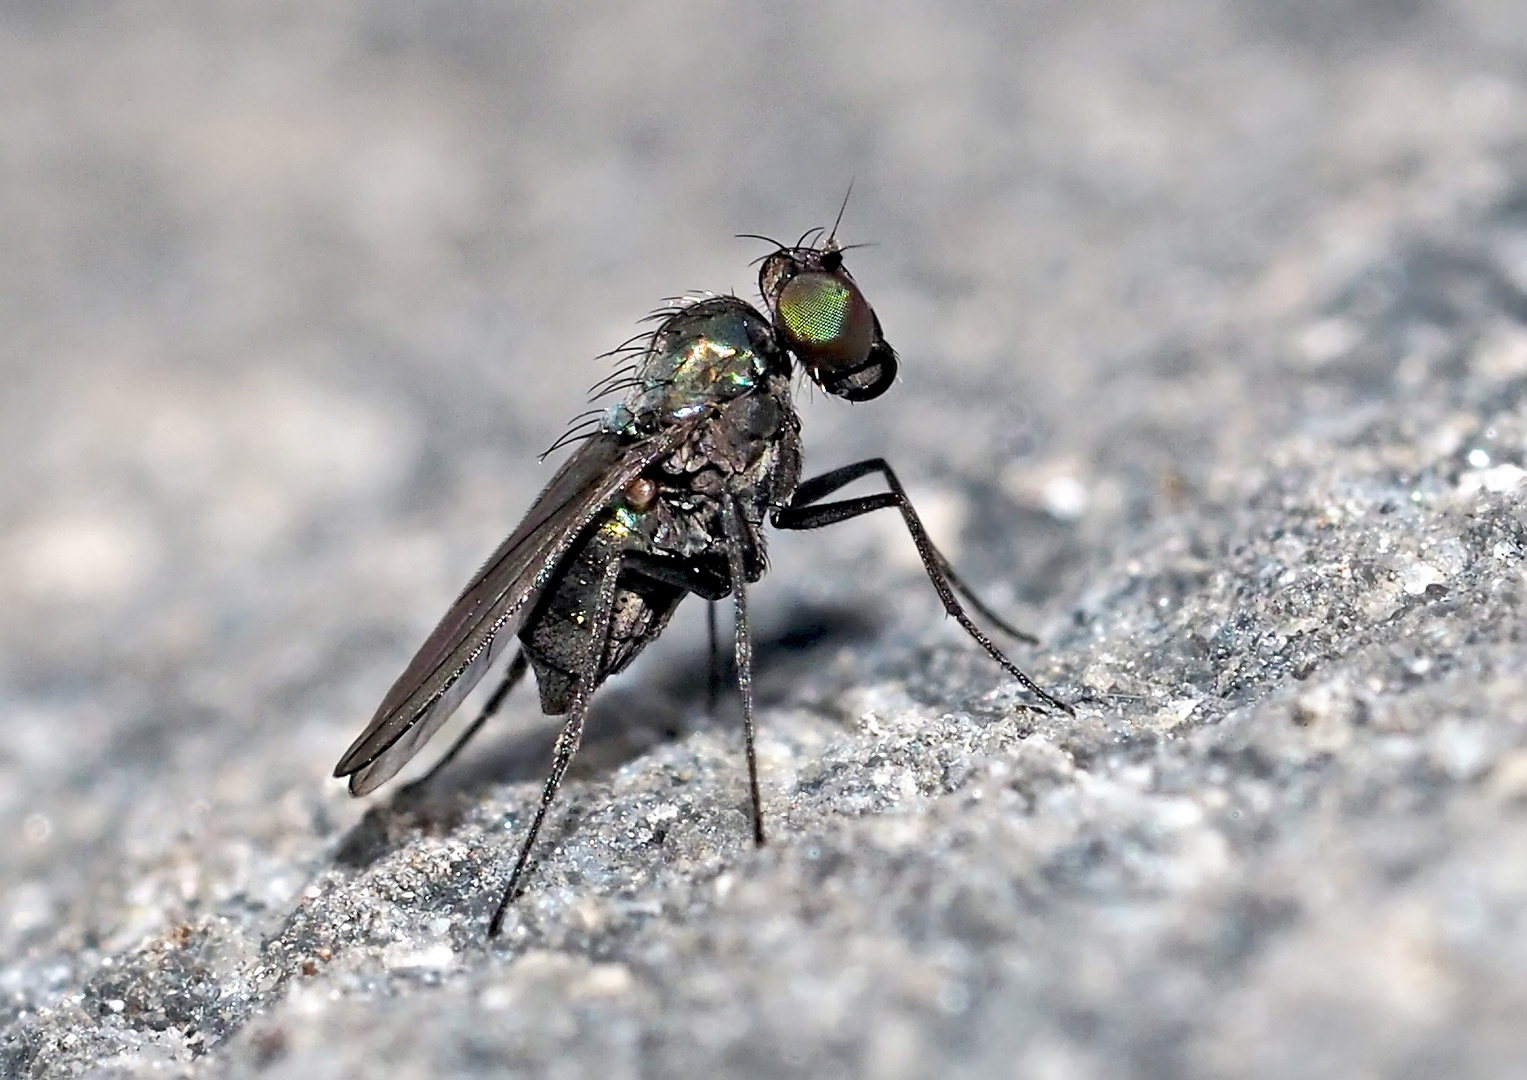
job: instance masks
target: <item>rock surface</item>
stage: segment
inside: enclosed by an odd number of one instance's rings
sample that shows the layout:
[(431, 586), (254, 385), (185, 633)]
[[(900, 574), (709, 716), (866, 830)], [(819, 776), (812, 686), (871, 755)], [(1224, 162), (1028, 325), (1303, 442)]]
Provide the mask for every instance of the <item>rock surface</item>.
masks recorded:
[[(1527, 1055), (1527, 399), (1527, 8), (1517, 0), (1088, 3), (507, 5), (457, 1), (319, 0), (296, 6), (11, 4), (0, 18), (0, 450), (0, 1077), (641, 1076), (1406, 1077), (1514, 1075)], [(767, 848), (750, 846), (736, 707), (705, 718), (703, 612), (695, 602), (634, 672), (611, 685), (503, 941), (485, 946), (484, 923), (538, 786), (552, 733), (527, 692), (420, 803), (353, 802), (327, 773), (418, 641), (549, 474), (534, 460), (603, 369), (594, 361), (661, 297), (697, 288), (753, 292), (745, 230), (787, 237), (830, 219), (851, 176), (850, 261), (904, 359), (901, 384), (874, 404), (805, 403), (808, 466), (887, 455), (970, 580), (1046, 642), (1019, 658), (1078, 715), (1036, 713), (939, 611), (893, 518), (775, 540), (771, 575), (757, 588)]]

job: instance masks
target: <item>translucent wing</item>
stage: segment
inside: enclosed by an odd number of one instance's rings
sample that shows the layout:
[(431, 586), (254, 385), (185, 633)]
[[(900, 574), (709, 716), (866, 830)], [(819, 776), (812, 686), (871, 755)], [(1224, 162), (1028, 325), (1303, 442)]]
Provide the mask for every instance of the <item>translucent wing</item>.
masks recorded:
[(513, 638), (578, 535), (642, 470), (680, 445), (696, 427), (694, 419), (640, 442), (623, 444), (615, 435), (601, 432), (588, 439), (560, 468), (521, 523), (475, 575), (388, 692), (369, 725), (347, 751), (335, 768), (334, 776), (350, 776), (350, 791), (358, 795), (372, 791), (399, 771), (449, 717), (492, 664), (504, 645)]

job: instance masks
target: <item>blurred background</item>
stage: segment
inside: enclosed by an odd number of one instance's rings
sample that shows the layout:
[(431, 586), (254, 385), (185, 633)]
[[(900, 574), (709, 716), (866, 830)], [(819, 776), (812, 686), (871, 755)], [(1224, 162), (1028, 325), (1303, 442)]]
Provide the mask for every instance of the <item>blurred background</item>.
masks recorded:
[[(852, 180), (840, 238), (864, 244), (849, 260), (904, 363), (894, 391), (861, 407), (802, 395), (808, 471), (882, 454), (900, 468), (939, 538), (997, 605), (1054, 641), (1092, 570), (1159, 515), (1257, 463), (1268, 434), (1363, 398), (1363, 377), (1305, 377), (1352, 346), (1321, 305), (1405, 223), (1436, 221), (1504, 197), (1527, 121), (1527, 6), (1516, 0), (1088, 0), (725, 3), (712, 0), (542, 5), (490, 0), (347, 0), (103, 3), (10, 0), (0, 23), (0, 881), (0, 962), (99, 933), (123, 942), (202, 902), (253, 892), (284, 905), (326, 826), (360, 815), (326, 774), (422, 636), (551, 473), (535, 456), (560, 434), (615, 347), (662, 298), (697, 288), (755, 296), (753, 231), (788, 239), (831, 220)], [(764, 633), (785, 634), (802, 604), (922, 635), (939, 615), (893, 522), (868, 522), (774, 542), (774, 569), (758, 590)], [(222, 857), (174, 863), (117, 912), (125, 882), (197, 828), (220, 830)], [(655, 663), (697, 662), (701, 611), (694, 604)]]

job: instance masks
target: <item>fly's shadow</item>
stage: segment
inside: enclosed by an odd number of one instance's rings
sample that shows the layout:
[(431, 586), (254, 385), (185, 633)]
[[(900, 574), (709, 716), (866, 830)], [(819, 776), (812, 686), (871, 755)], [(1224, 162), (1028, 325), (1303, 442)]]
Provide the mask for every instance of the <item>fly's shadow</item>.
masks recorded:
[[(443, 836), (458, 828), (484, 790), (494, 785), (541, 781), (552, 754), (558, 725), (552, 721), (512, 729), (478, 745), (478, 752), (399, 790), (385, 803), (371, 807), (340, 843), (334, 857), (335, 865), (362, 871), (420, 835)], [(723, 730), (737, 720), (717, 700), (736, 679), (728, 655), (717, 658), (694, 650), (664, 668), (663, 673), (631, 687), (612, 689), (592, 704), (579, 757), (570, 777), (605, 777), (662, 742), (681, 739), (703, 725)], [(755, 655), (768, 675), (756, 685), (760, 704), (777, 704), (790, 698), (802, 673), (823, 651), (873, 641), (881, 629), (877, 613), (866, 608), (804, 603), (790, 607), (777, 627), (765, 627), (755, 641)]]
[[(880, 633), (882, 622), (879, 611), (862, 605), (854, 607), (804, 602), (790, 606), (776, 626), (765, 622), (755, 626), (754, 659), (757, 666), (755, 696), (760, 704), (775, 705), (791, 698), (804, 668), (820, 658), (821, 654), (836, 647), (858, 645), (874, 640)], [(712, 718), (717, 718), (721, 693), (735, 684), (735, 670), (729, 653), (722, 653), (709, 660), (702, 656), (691, 657), (671, 668), (652, 684), (672, 700), (689, 705), (684, 714), (694, 715), (693, 705), (703, 699)], [(723, 715), (718, 722), (726, 723), (730, 717)]]
[[(481, 752), (453, 763), (397, 790), (388, 802), (372, 807), (341, 841), (334, 858), (337, 865), (361, 871), (422, 835), (445, 836), (461, 825), (484, 790), (493, 785), (533, 782), (544, 777), (547, 761), (552, 758), (559, 724), (553, 721), (518, 726), (483, 744)], [(590, 711), (584, 748), (573, 776), (605, 776), (660, 741), (654, 730), (677, 735), (678, 728), (650, 702), (642, 702), (643, 714), (635, 717), (621, 709), (623, 695), (610, 694)], [(671, 726), (659, 729), (653, 726), (667, 723)]]

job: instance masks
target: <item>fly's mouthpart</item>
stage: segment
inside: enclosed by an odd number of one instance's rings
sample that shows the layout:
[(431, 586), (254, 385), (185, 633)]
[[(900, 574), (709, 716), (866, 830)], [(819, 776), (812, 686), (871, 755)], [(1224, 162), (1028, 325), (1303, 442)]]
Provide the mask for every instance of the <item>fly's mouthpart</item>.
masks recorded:
[(862, 367), (828, 380), (813, 375), (813, 379), (827, 392), (848, 401), (856, 403), (872, 400), (885, 392), (895, 381), (899, 367), (897, 354), (889, 345), (881, 341), (871, 348), (869, 359)]

